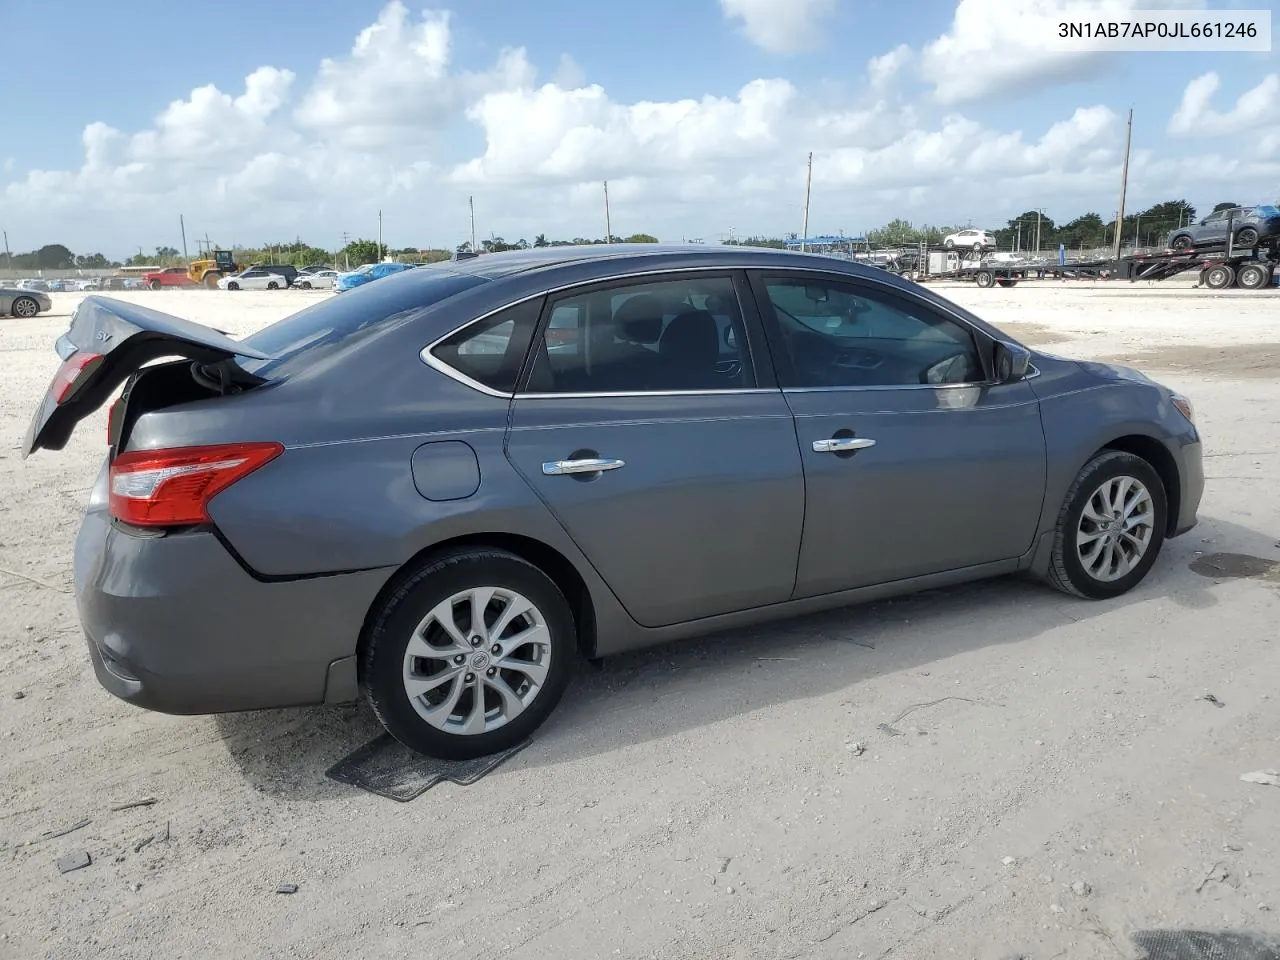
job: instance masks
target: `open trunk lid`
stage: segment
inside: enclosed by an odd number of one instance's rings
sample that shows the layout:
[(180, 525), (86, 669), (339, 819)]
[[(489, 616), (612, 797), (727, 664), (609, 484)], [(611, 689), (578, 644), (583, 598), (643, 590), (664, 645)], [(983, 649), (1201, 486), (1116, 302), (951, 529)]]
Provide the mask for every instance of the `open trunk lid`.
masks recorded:
[(182, 357), (213, 368), (209, 378), (243, 387), (265, 382), (233, 364), (236, 356), (267, 360), (273, 357), (242, 344), (209, 327), (142, 306), (110, 298), (90, 295), (75, 309), (68, 332), (59, 337), (55, 347), (63, 362), (33, 417), (21, 449), (23, 460), (40, 448), (59, 450), (64, 448), (78, 422), (99, 408), (126, 379), (149, 362), (166, 357)]

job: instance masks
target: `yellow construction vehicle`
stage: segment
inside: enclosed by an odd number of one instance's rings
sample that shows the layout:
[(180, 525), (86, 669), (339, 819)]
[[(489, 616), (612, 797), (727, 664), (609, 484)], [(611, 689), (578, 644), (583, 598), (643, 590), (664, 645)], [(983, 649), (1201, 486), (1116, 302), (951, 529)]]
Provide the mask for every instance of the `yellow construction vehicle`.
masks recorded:
[(194, 283), (210, 288), (216, 288), (218, 280), (224, 276), (229, 276), (243, 271), (245, 266), (236, 262), (232, 251), (216, 249), (209, 251), (205, 258), (192, 261), (188, 268), (188, 277)]

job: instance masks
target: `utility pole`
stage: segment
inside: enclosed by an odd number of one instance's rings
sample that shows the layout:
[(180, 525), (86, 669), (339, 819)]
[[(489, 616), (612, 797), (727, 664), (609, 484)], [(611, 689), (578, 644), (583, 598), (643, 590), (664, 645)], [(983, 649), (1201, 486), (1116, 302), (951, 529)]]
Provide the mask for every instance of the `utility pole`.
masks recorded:
[(471, 242), (471, 252), (474, 253), (478, 252), (476, 246), (475, 216), (474, 211), (474, 203), (473, 196), (469, 196), (468, 200), (470, 213)]
[(1037, 208), (1036, 234), (1035, 245), (1035, 251), (1037, 258), (1040, 254), (1041, 248), (1041, 229), (1042, 209)]
[(183, 256), (185, 262), (189, 264), (189, 259), (185, 231), (185, 225), (183, 215), (180, 214), (180, 228), (182, 240)]
[(801, 253), (805, 251), (807, 238), (809, 229), (809, 213), (811, 193), (812, 166), (813, 156), (812, 151), (808, 155), (803, 225), (800, 248)]
[(6, 260), (6, 269), (12, 269), (12, 259), (7, 236), (7, 231), (3, 231), (3, 237)]
[(1122, 183), (1114, 239), (1114, 249), (1113, 253), (1114, 259), (1119, 260), (1122, 242), (1122, 229), (1126, 196), (1130, 154), (1132, 127), (1133, 111), (1131, 107), (1128, 116), (1126, 143), (1122, 174)]
[(383, 259), (385, 255), (383, 250), (382, 239), (382, 212), (379, 208), (378, 215), (378, 254), (379, 260)]
[(609, 200), (608, 187), (607, 179), (603, 183), (603, 190), (605, 217), (606, 223), (605, 243), (610, 244), (612, 239)]

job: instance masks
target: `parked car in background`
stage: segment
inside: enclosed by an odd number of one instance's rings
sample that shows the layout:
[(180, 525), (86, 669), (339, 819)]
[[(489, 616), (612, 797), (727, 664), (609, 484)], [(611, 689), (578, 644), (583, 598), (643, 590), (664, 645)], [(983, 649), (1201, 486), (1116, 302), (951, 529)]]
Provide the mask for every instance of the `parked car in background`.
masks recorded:
[(995, 248), (996, 244), (994, 236), (984, 230), (976, 229), (965, 229), (949, 235), (944, 238), (943, 245), (948, 249), (968, 249), (976, 251)]
[(1194, 224), (1190, 224), (1171, 233), (1168, 242), (1169, 248), (1176, 250), (1187, 250), (1195, 247), (1226, 244), (1229, 230), (1233, 233), (1233, 245), (1244, 249), (1256, 247), (1261, 242), (1280, 239), (1280, 209), (1269, 204), (1249, 207), (1235, 207), (1213, 212)]
[(382, 278), (414, 269), (411, 265), (392, 262), (381, 262), (365, 265), (349, 273), (340, 274), (333, 285), (334, 292), (342, 292)]
[(146, 273), (141, 276), (142, 285), (150, 289), (193, 287), (197, 285), (189, 278), (186, 267), (172, 267)]
[(64, 279), (56, 278), (46, 282), (49, 292), (66, 292), (76, 289), (76, 281), (72, 279)]
[(78, 291), (96, 291), (102, 289), (102, 282), (101, 278), (86, 278), (75, 281), (75, 289)]
[(400, 742), (437, 757), (471, 758), (520, 744), (552, 713), (580, 656), (601, 657), (725, 628), (993, 576), (1028, 573), (1077, 598), (1114, 599), (1143, 582), (1167, 540), (1194, 527), (1203, 487), (1201, 442), (1190, 401), (1133, 369), (1036, 353), (939, 294), (875, 268), (815, 255), (727, 246), (646, 247), (641, 254), (606, 245), (517, 251), (416, 269), (315, 304), (238, 342), (210, 328), (109, 297), (86, 297), (56, 347), (63, 363), (34, 415), (20, 453), (63, 449), (77, 423), (124, 386), (109, 416), (108, 450), (75, 543), (76, 602), (97, 678), (111, 693), (142, 707), (183, 714), (350, 702), (364, 689), (377, 717)]
[(217, 288), (229, 291), (263, 289), (271, 290), (282, 289), (288, 286), (288, 280), (282, 275), (260, 267), (252, 267), (242, 273), (220, 278), (217, 282)]
[(120, 290), (129, 289), (128, 285), (131, 278), (116, 276), (102, 278), (101, 290)]
[(261, 270), (278, 275), (286, 281), (284, 286), (289, 286), (293, 284), (299, 274), (298, 269), (292, 265), (282, 264), (254, 264), (248, 269), (257, 270)]
[(46, 312), (52, 309), (52, 299), (45, 291), (6, 285), (0, 282), (0, 315), (7, 315), (25, 319), (33, 317), (42, 312)]
[(309, 265), (298, 269), (298, 277), (325, 271), (337, 272), (331, 267), (327, 265)]
[(293, 286), (305, 289), (331, 289), (339, 274), (333, 270), (318, 270), (311, 272), (300, 272)]
[(33, 278), (26, 278), (18, 281), (16, 287), (20, 289), (43, 292), (49, 292), (50, 288), (49, 283), (43, 279)]

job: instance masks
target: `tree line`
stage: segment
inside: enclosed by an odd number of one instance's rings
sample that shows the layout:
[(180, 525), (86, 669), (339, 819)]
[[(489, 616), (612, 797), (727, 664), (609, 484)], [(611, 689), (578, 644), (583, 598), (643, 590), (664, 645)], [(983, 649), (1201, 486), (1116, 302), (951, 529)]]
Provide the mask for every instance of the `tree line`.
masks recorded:
[[(470, 240), (453, 249), (405, 247), (395, 248), (359, 237), (335, 252), (301, 242), (265, 243), (256, 247), (232, 246), (237, 263), (272, 263), (299, 267), (330, 264), (344, 270), (390, 258), (405, 261), (432, 263), (473, 252)], [(1060, 224), (1043, 211), (1029, 210), (1007, 221), (1004, 226), (991, 230), (1000, 249), (1035, 249), (1039, 230), (1039, 250), (1054, 249), (1060, 244), (1071, 250), (1107, 247), (1114, 243), (1115, 222), (1093, 211)], [(50, 244), (33, 251), (11, 254), (0, 250), (0, 269), (38, 270), (109, 269), (124, 266), (180, 266), (187, 260), (172, 246), (157, 246), (151, 254), (140, 252), (122, 261), (109, 260), (102, 253), (76, 254), (63, 244)], [(1121, 241), (1124, 245), (1161, 246), (1172, 231), (1195, 221), (1197, 209), (1185, 200), (1169, 200), (1124, 216)], [(902, 218), (866, 232), (865, 240), (872, 246), (885, 247), (941, 242), (945, 236), (965, 228), (961, 226), (916, 225)], [(625, 237), (553, 239), (539, 233), (531, 242), (523, 238), (511, 242), (497, 236), (477, 241), (475, 253), (489, 253), (536, 248), (613, 243), (657, 243), (659, 238), (646, 233), (635, 233)], [(793, 232), (783, 237), (752, 236), (727, 240), (731, 245), (780, 248), (798, 237)], [(1219, 202), (1212, 209), (1216, 211), (1240, 205), (1233, 202)], [(189, 259), (198, 259), (205, 254), (197, 253)]]

